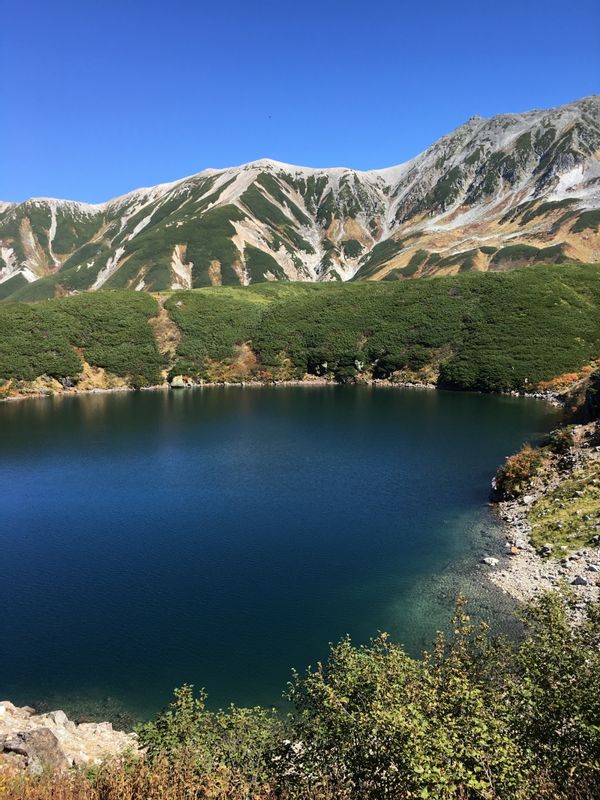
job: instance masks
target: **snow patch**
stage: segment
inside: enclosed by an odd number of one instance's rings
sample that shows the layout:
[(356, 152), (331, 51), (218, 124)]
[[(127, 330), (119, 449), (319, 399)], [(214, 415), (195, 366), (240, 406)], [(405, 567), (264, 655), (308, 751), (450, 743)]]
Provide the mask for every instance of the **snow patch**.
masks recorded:
[(154, 209), (151, 213), (142, 219), (134, 228), (131, 234), (128, 235), (127, 238), (129, 240), (133, 239), (135, 236), (149, 224), (156, 209)]
[(108, 258), (106, 265), (98, 274), (96, 279), (91, 288), (91, 290), (96, 290), (106, 283), (106, 282), (114, 273), (118, 268), (120, 259), (125, 251), (125, 247), (118, 247), (115, 251), (114, 255)]
[(171, 289), (192, 289), (192, 274), (193, 262), (185, 262), (186, 249), (186, 245), (181, 244), (177, 244), (174, 248), (171, 259), (171, 268), (176, 278), (172, 283)]
[(38, 280), (38, 276), (36, 274), (26, 267), (25, 267), (20, 270), (20, 272), (29, 283), (35, 282), (34, 281)]
[(60, 267), (60, 261), (55, 255), (53, 249), (53, 242), (56, 234), (57, 226), (56, 206), (56, 202), (50, 202), (49, 207), (51, 218), (51, 223), (48, 232), (48, 251), (50, 256), (56, 267)]

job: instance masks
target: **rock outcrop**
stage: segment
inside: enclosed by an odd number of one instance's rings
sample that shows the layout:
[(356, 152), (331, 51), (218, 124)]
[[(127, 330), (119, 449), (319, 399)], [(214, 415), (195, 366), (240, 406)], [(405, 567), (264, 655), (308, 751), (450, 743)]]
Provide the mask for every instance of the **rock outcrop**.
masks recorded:
[(31, 707), (18, 707), (8, 701), (0, 701), (0, 770), (9, 768), (26, 769), (35, 774), (41, 773), (45, 768), (66, 769), (71, 766), (82, 766), (98, 764), (107, 759), (123, 755), (127, 752), (137, 752), (138, 748), (136, 734), (114, 730), (110, 722), (77, 724), (69, 719), (64, 712), (60, 710), (38, 715)]

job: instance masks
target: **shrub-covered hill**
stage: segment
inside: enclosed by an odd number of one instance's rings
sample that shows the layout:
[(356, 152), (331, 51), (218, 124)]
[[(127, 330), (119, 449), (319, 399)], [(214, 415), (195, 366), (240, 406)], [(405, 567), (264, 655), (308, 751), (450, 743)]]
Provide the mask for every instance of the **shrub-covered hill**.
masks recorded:
[[(507, 273), (467, 274), (408, 282), (332, 284), (263, 284), (247, 287), (222, 287), (178, 292), (158, 298), (129, 291), (96, 292), (27, 305), (6, 303), (0, 306), (0, 379), (18, 391), (19, 383), (45, 375), (68, 384), (77, 384), (84, 361), (139, 386), (160, 383), (162, 370), (212, 382), (249, 380), (268, 381), (301, 379), (308, 373), (344, 382), (372, 378), (437, 380), (439, 384), (454, 388), (488, 391), (522, 389), (578, 369), (600, 357), (600, 267), (596, 265), (549, 265)], [(166, 322), (172, 346), (164, 346), (164, 326), (151, 322), (159, 318)]]
[(131, 386), (154, 384), (160, 380), (161, 359), (148, 319), (157, 315), (158, 307), (156, 300), (148, 295), (126, 291), (85, 294), (33, 304), (7, 304), (0, 307), (0, 380), (30, 382), (43, 375), (60, 380), (67, 385), (76, 381), (82, 372), (83, 359), (94, 366), (101, 367), (114, 375), (126, 377)]

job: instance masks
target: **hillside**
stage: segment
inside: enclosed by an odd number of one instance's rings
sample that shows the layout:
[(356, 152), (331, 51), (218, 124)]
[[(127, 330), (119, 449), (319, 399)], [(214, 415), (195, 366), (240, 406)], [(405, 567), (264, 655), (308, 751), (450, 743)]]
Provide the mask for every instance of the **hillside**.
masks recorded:
[(248, 287), (220, 287), (171, 293), (159, 296), (123, 290), (88, 293), (31, 304), (7, 303), (0, 306), (0, 389), (5, 396), (34, 392), (51, 392), (158, 385), (178, 376), (178, 382), (225, 382), (315, 379), (343, 382), (377, 379), (430, 382), (453, 388), (488, 391), (534, 389), (539, 383), (590, 365), (600, 356), (600, 267), (596, 265), (543, 265), (533, 268), (495, 274), (466, 274), (421, 281), (308, 284), (265, 283)]
[(32, 199), (22, 203), (0, 203), (0, 299), (35, 300), (87, 290), (122, 288), (157, 291), (277, 281), (391, 280), (464, 271), (499, 271), (526, 264), (574, 261), (591, 262), (600, 260), (600, 96), (596, 95), (556, 109), (498, 116), (486, 120), (476, 116), (408, 162), (386, 169), (363, 172), (344, 168), (314, 169), (261, 160), (228, 169), (210, 169), (176, 182), (138, 190), (100, 205), (53, 199)]

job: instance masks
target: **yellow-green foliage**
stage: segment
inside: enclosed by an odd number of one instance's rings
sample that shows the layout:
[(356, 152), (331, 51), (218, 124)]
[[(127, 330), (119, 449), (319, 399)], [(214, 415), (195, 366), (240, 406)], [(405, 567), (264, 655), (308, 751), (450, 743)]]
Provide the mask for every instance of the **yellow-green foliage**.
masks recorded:
[(532, 527), (531, 538), (534, 545), (540, 546), (547, 542), (554, 545), (553, 555), (560, 556), (562, 552), (557, 548), (564, 544), (570, 551), (589, 544), (591, 537), (600, 531), (600, 461), (592, 460), (583, 467), (577, 470), (554, 490), (537, 500), (530, 509), (528, 517)]
[(89, 772), (10, 779), (0, 774), (0, 799), (6, 800), (265, 800), (509, 800), (597, 800), (600, 795), (600, 607), (592, 606), (582, 624), (570, 624), (567, 613), (571, 598), (547, 594), (522, 612), (527, 635), (515, 642), (493, 640), (485, 628), (474, 630), (460, 600), (449, 636), (439, 636), (432, 650), (415, 660), (384, 633), (367, 645), (357, 647), (346, 638), (332, 648), (327, 662), (293, 678), (289, 693), (291, 710), (287, 717), (259, 707), (209, 712), (188, 685), (176, 691), (173, 703), (152, 722), (139, 727), (139, 737), (146, 754), (137, 761), (111, 764)]

